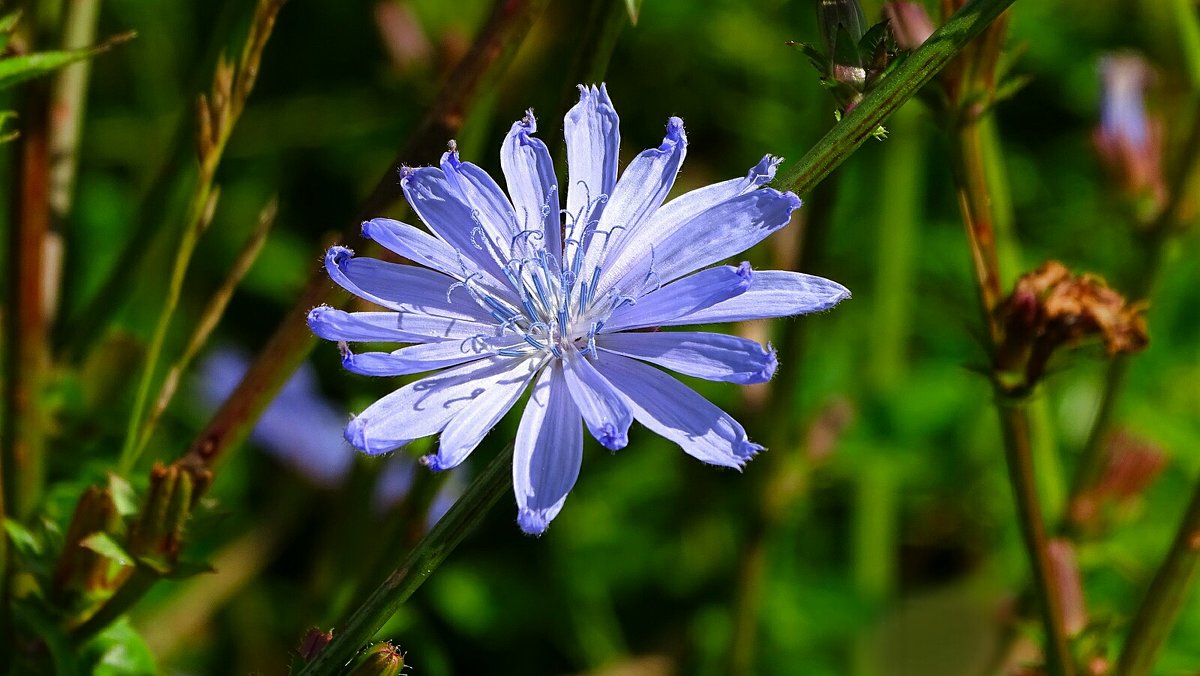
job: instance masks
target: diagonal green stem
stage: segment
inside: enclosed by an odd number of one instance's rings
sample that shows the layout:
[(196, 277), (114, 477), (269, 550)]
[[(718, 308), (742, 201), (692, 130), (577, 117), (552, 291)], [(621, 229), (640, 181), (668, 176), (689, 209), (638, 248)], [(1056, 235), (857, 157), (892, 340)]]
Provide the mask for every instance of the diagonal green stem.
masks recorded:
[(1188, 593), (1195, 576), (1197, 565), (1200, 561), (1200, 482), (1198, 482), (1168, 555), (1159, 568), (1132, 623), (1132, 630), (1122, 651), (1115, 673), (1124, 676), (1141, 676), (1150, 674), (1159, 651), (1169, 636), (1182, 607), (1189, 597)]
[(316, 658), (302, 669), (297, 676), (313, 676), (339, 673), (342, 668), (400, 608), (485, 515), (496, 502), (510, 489), (513, 445), (509, 443), (487, 466), (426, 537), (422, 539), (397, 569), (389, 575), (344, 624), (335, 628), (335, 638)]
[(778, 186), (802, 194), (807, 193), (873, 135), (876, 128), (892, 113), (913, 96), (940, 71), (973, 39), (998, 17), (1015, 0), (969, 0), (923, 44), (892, 69), (888, 75), (863, 100), (775, 182)]

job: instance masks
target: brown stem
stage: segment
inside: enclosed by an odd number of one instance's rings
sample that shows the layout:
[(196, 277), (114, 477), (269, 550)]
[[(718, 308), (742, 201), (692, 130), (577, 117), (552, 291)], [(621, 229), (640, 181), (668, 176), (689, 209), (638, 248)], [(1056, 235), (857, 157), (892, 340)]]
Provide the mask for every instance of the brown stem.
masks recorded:
[(13, 227), (10, 232), (9, 296), (5, 318), (8, 341), (4, 401), (3, 455), (6, 509), (11, 518), (22, 520), (29, 516), (40, 499), (45, 469), (44, 413), (39, 406), (40, 390), (46, 365), (45, 262), (44, 249), (50, 226), (48, 114), (49, 86), (44, 80), (25, 84), (25, 108), (20, 118), (23, 123), (17, 149), (13, 156), (18, 164), (14, 173), (17, 184), (13, 201)]
[(1056, 583), (1049, 553), (1049, 547), (1044, 518), (1037, 495), (1031, 447), (1028, 413), (1024, 401), (1006, 401), (1006, 393), (996, 391), (1000, 402), (998, 409), (1005, 445), (1007, 466), (1017, 508), (1019, 525), (1031, 566), (1035, 588), (1042, 611), (1042, 617), (1045, 634), (1045, 657), (1050, 676), (1073, 676), (1075, 671), (1065, 628), (1061, 590)]
[(955, 130), (954, 170), (958, 187), (958, 198), (971, 253), (976, 280), (976, 287), (988, 332), (993, 344), (999, 344), (1001, 337), (994, 313), (1002, 298), (992, 216), (993, 211), (987, 179), (984, 144), (978, 120), (964, 120)]

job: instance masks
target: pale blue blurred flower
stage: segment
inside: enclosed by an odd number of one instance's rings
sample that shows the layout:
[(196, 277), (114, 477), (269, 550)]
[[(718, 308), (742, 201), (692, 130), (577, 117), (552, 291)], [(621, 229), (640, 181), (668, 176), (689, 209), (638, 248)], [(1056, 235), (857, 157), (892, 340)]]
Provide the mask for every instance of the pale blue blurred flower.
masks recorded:
[[(480, 167), (460, 160), (453, 145), (438, 167), (404, 168), (400, 182), (410, 205), (434, 234), (385, 218), (363, 223), (363, 235), (422, 267), (356, 257), (343, 246), (330, 249), (325, 268), (337, 284), (389, 311), (351, 313), (323, 306), (311, 311), (308, 324), (319, 337), (341, 342), (344, 367), (364, 375), (395, 376), (445, 369), (379, 399), (351, 421), (344, 435), (356, 447), (372, 455), (394, 450), (419, 437), (440, 434), (439, 450), (422, 461), (434, 470), (458, 466), (533, 383), (516, 436), (513, 468), (519, 527), (529, 534), (541, 534), (561, 509), (580, 472), (584, 425), (605, 448), (621, 449), (634, 418), (704, 462), (738, 469), (761, 449), (732, 417), (653, 364), (695, 377), (746, 384), (768, 381), (776, 369), (775, 351), (743, 338), (708, 332), (656, 332), (643, 329), (796, 315), (827, 309), (850, 295), (842, 285), (819, 277), (784, 271), (752, 271), (748, 264), (707, 267), (741, 253), (787, 223), (800, 201), (794, 194), (761, 187), (772, 179), (779, 160), (768, 155), (744, 176), (691, 191), (664, 204), (685, 156), (687, 141), (681, 119), (670, 118), (663, 143), (634, 157), (618, 180), (619, 120), (604, 87), (581, 88), (581, 100), (565, 117), (565, 136), (570, 177), (564, 210), (549, 151), (537, 137), (532, 111), (512, 126), (501, 148), (501, 162), (508, 194)], [(351, 352), (346, 342), (381, 341), (412, 344), (393, 352)]]
[[(315, 373), (311, 365), (305, 362), (296, 371), (264, 411), (251, 433), (251, 440), (281, 462), (321, 486), (334, 487), (340, 484), (352, 465), (353, 457), (338, 437), (345, 424), (345, 414), (320, 396)], [(199, 393), (206, 406), (215, 409), (231, 394), (248, 368), (251, 361), (245, 353), (229, 348), (218, 348), (209, 354), (199, 366)]]

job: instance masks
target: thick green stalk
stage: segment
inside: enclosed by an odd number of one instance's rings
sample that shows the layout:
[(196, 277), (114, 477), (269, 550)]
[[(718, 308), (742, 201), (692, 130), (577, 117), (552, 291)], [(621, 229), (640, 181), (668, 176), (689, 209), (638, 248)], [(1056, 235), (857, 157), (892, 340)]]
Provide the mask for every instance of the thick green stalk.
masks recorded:
[(1183, 605), (1189, 598), (1189, 593), (1200, 558), (1200, 482), (1198, 482), (1167, 557), (1160, 566), (1132, 623), (1132, 629), (1120, 656), (1115, 674), (1122, 676), (1141, 676), (1150, 674), (1159, 651), (1169, 636)]
[(353, 614), (344, 624), (335, 627), (333, 641), (311, 662), (300, 671), (298, 676), (330, 675), (339, 673), (343, 666), (360, 651), (465, 537), (499, 499), (510, 490), (513, 449), (511, 443), (493, 459), (431, 531)]
[(872, 136), (879, 125), (947, 65), (975, 37), (991, 24), (1015, 0), (970, 0), (923, 44), (895, 66), (887, 76), (864, 99), (776, 181), (776, 185), (801, 194), (807, 193)]

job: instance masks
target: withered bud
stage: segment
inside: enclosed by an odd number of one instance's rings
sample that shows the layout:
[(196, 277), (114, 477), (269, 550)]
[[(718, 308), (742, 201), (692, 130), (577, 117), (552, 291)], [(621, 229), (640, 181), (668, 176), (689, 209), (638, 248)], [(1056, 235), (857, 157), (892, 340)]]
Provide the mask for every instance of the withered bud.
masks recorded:
[(191, 472), (177, 464), (166, 466), (157, 463), (151, 473), (147, 499), (138, 520), (131, 529), (129, 537), (129, 552), (144, 562), (159, 564), (169, 570), (176, 563), (183, 543), (184, 531), (196, 499), (204, 487), (197, 487), (196, 478)]
[(1087, 616), (1079, 569), (1074, 549), (1070, 542), (1061, 538), (1054, 538), (1048, 542), (1048, 552), (1054, 584), (1059, 589), (1062, 603), (1062, 624), (1068, 635), (1074, 637), (1084, 630), (1087, 625)]
[(1090, 487), (1085, 490), (1072, 501), (1069, 513), (1072, 524), (1078, 527), (1095, 527), (1103, 506), (1109, 503), (1125, 503), (1142, 494), (1153, 482), (1166, 466), (1167, 457), (1158, 447), (1123, 430), (1118, 430), (1108, 439), (1104, 448), (1106, 462), (1101, 474)]
[(350, 676), (396, 676), (400, 674), (405, 664), (405, 654), (397, 647), (386, 641), (374, 645), (365, 653), (354, 670), (350, 672)]
[(66, 603), (72, 596), (112, 588), (118, 582), (119, 574), (114, 574), (112, 561), (84, 545), (85, 539), (96, 533), (115, 534), (120, 526), (120, 518), (111, 493), (106, 489), (91, 485), (81, 495), (64, 539), (63, 549), (56, 567), (54, 579), (54, 594), (59, 602)]
[(934, 26), (923, 4), (918, 2), (900, 1), (885, 3), (883, 10), (885, 16), (888, 20), (892, 33), (899, 48), (908, 51), (914, 50), (926, 41), (934, 31)]
[(320, 654), (333, 639), (333, 630), (324, 631), (316, 627), (312, 627), (306, 632), (297, 648), (297, 652), (300, 658), (307, 662), (312, 660)]
[(1089, 274), (1073, 275), (1069, 269), (1057, 261), (1049, 261), (1035, 271), (1020, 278), (1011, 294), (998, 310), (1004, 337), (996, 355), (996, 369), (1015, 390), (1028, 390), (1040, 379), (1051, 356), (1061, 347), (1069, 347), (1091, 338), (1100, 338), (1110, 356), (1140, 351), (1148, 342), (1143, 303), (1129, 303), (1100, 278)]

